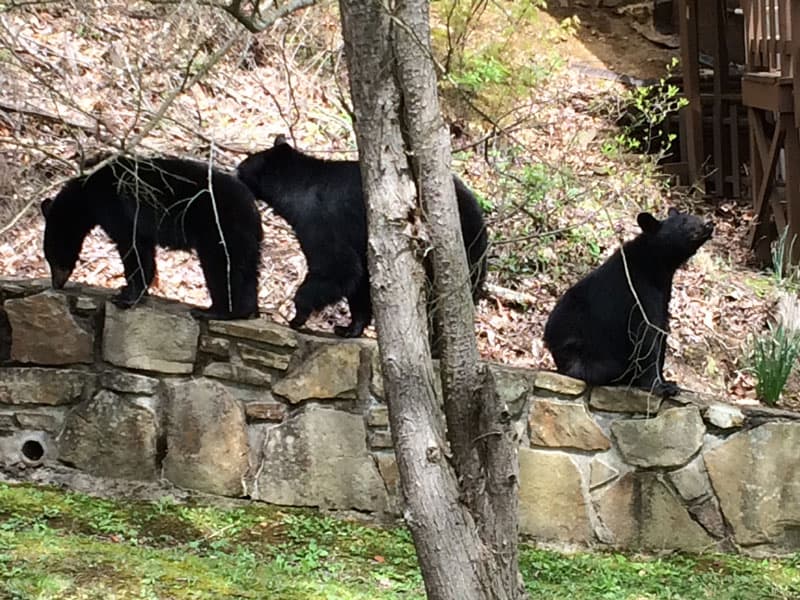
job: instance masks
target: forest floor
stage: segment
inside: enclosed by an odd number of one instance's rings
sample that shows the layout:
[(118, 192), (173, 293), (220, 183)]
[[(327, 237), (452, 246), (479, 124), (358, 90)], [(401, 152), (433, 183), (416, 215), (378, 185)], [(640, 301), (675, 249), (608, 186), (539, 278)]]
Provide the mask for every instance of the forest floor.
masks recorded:
[[(658, 80), (677, 51), (646, 40), (638, 16), (604, 8), (563, 7), (547, 12), (522, 3), (510, 13), (488, 2), (476, 13), (448, 12), (449, 3), (434, 3), (434, 40), (437, 56), (445, 71), (441, 84), (442, 106), (453, 135), (454, 169), (480, 196), (491, 232), (489, 290), (477, 306), (476, 327), (482, 358), (502, 363), (548, 369), (554, 365), (541, 340), (544, 322), (561, 293), (637, 232), (635, 215), (644, 209), (662, 217), (670, 205), (711, 217), (716, 223), (714, 238), (676, 275), (665, 374), (685, 388), (718, 394), (737, 402), (754, 402), (754, 379), (747, 369), (747, 339), (765, 328), (782, 285), (774, 275), (754, 268), (745, 240), (752, 212), (747, 204), (729, 200), (711, 205), (689, 190), (672, 187), (648, 155), (630, 153), (630, 134), (616, 124), (635, 93), (615, 79), (621, 74), (636, 80)], [(0, 275), (6, 277), (49, 277), (41, 247), (43, 224), (37, 204), (77, 171), (80, 158), (134, 139), (173, 90), (182, 88), (161, 122), (147, 134), (137, 150), (216, 160), (219, 168), (232, 168), (247, 153), (270, 145), (276, 134), (286, 133), (300, 150), (325, 158), (355, 158), (355, 142), (347, 108), (346, 75), (334, 4), (322, 3), (253, 37), (229, 20), (202, 8), (189, 15), (151, 8), (149, 14), (122, 6), (99, 11), (41, 6), (8, 10), (0, 32)], [(288, 224), (264, 209), (265, 238), (259, 300), (262, 313), (283, 324), (293, 317), (292, 297), (305, 272), (305, 261)], [(202, 306), (209, 302), (197, 260), (189, 253), (161, 251), (158, 256), (159, 280), (151, 292)], [(122, 285), (122, 267), (118, 255), (102, 232), (94, 232), (87, 240), (72, 280), (110, 288)], [(233, 48), (199, 84), (180, 87), (228, 38)], [(308, 328), (325, 331), (349, 319), (345, 303), (310, 319)], [(792, 378), (780, 406), (800, 406), (800, 382)], [(522, 293), (522, 301), (512, 299), (508, 291)]]

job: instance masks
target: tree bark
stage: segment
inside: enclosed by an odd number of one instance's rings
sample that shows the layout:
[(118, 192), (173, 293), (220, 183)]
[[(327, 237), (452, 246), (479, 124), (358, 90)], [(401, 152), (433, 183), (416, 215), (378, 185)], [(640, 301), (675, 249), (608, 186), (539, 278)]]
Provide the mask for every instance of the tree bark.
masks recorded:
[[(408, 0), (386, 5), (376, 0), (340, 0), (343, 28), (367, 210), (369, 234), (368, 254), (374, 310), (394, 444), (405, 505), (405, 518), (413, 536), (429, 599), (523, 599), (517, 565), (517, 456), (509, 415), (499, 403), (490, 372), (479, 366), (468, 272), (450, 167), (450, 141), (439, 110), (434, 66), (430, 50), (427, 0)], [(446, 420), (436, 394), (428, 337), (422, 261), (430, 241), (436, 294), (442, 339), (442, 382)]]

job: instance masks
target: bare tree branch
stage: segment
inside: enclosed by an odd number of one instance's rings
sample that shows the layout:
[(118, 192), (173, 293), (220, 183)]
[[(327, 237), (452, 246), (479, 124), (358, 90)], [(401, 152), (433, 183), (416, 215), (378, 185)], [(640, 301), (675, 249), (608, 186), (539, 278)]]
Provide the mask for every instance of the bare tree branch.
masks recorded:
[(96, 135), (98, 131), (99, 122), (96, 118), (93, 124), (87, 120), (81, 121), (51, 112), (43, 108), (28, 104), (12, 103), (0, 98), (0, 109), (7, 111), (36, 117), (57, 123), (80, 129), (91, 135)]
[(174, 89), (167, 96), (159, 108), (154, 114), (138, 135), (125, 145), (128, 150), (138, 145), (140, 141), (146, 137), (161, 121), (167, 112), (179, 95), (199, 81), (209, 72), (240, 38), (238, 34), (232, 36), (200, 67), (192, 78), (179, 87)]
[[(206, 0), (195, 0), (194, 4), (220, 9), (229, 14), (251, 33), (258, 33), (273, 25), (277, 20), (301, 9), (315, 4), (317, 0), (292, 0), (287, 4), (279, 7), (271, 0), (250, 0), (246, 2), (239, 0), (222, 1)], [(183, 4), (186, 0), (147, 0), (152, 4)]]

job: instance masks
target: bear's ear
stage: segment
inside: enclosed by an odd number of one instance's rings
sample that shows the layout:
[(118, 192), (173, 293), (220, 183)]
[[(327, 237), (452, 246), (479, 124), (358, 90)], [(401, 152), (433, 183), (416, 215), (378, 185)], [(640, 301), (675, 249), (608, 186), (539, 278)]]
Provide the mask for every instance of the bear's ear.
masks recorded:
[(661, 222), (650, 213), (642, 212), (637, 217), (637, 222), (644, 233), (655, 233), (661, 227)]
[(286, 137), (282, 134), (278, 134), (275, 138), (274, 142), (273, 147), (276, 147), (282, 145), (289, 145), (289, 143)]
[(47, 198), (42, 201), (40, 207), (43, 215), (46, 219), (50, 210), (53, 200), (52, 198)]
[(672, 217), (676, 216), (680, 214), (680, 211), (676, 208), (671, 206), (668, 210), (668, 217)]

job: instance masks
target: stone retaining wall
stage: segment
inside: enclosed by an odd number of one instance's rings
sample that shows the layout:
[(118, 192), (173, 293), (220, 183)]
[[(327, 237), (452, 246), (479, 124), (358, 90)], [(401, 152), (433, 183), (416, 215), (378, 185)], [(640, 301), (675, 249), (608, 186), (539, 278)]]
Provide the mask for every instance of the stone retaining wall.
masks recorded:
[[(152, 298), (143, 306), (123, 312), (106, 301), (110, 291), (73, 286), (55, 293), (42, 281), (0, 281), (0, 462), (9, 469), (59, 463), (95, 476), (139, 480), (166, 479), (177, 486), (225, 496), (244, 497), (276, 504), (399, 514), (396, 471), (375, 342), (304, 335), (265, 320), (202, 323), (191, 318), (185, 305)], [(800, 550), (800, 425), (797, 414), (763, 409), (743, 409), (688, 393), (667, 402), (638, 391), (615, 388), (586, 389), (585, 383), (549, 373), (492, 365), (500, 397), (516, 420), (520, 435), (521, 529), (536, 540), (562, 546), (648, 550), (738, 550), (758, 555)]]

